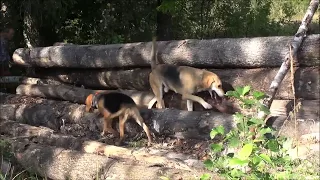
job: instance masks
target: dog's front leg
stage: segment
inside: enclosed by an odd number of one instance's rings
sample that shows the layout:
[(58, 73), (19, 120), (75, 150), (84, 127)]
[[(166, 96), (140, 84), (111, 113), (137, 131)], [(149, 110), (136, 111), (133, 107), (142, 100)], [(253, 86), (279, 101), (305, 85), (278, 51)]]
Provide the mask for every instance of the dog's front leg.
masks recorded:
[[(182, 97), (182, 99), (190, 100), (195, 101), (199, 103), (206, 109), (212, 109), (212, 106), (208, 103), (205, 101), (200, 97), (194, 95), (188, 94), (183, 94)], [(187, 104), (188, 106), (188, 102), (187, 100)]]
[(188, 100), (187, 98), (187, 110), (189, 111), (193, 111), (193, 101), (192, 100)]

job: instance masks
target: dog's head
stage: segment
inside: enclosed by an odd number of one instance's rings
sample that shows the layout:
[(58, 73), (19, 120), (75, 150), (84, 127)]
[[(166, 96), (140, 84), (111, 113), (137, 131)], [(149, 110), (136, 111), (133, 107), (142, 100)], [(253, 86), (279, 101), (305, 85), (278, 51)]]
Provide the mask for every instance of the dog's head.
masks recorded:
[(203, 79), (202, 77), (203, 82), (203, 86), (208, 90), (211, 96), (212, 96), (212, 91), (215, 91), (220, 97), (224, 97), (225, 92), (224, 91), (222, 88), (222, 82), (218, 76), (216, 74), (209, 71), (204, 71), (203, 74)]
[(98, 101), (98, 97), (99, 93), (97, 91), (95, 94), (91, 94), (87, 96), (85, 104), (86, 104), (86, 112), (91, 112), (95, 109), (97, 108)]

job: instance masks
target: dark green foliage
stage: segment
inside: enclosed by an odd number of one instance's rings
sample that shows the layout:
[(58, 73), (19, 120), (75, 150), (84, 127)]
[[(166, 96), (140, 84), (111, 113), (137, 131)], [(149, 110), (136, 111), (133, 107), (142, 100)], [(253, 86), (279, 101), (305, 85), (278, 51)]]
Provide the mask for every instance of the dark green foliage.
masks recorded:
[[(7, 11), (2, 13), (1, 23), (5, 24), (9, 23), (14, 24), (17, 30), (16, 40), (14, 49), (25, 45), (28, 38), (33, 46), (47, 46), (59, 41), (65, 41), (80, 44), (105, 44), (146, 41), (150, 41), (152, 35), (156, 32), (159, 40), (194, 38), (241, 37), (269, 36), (280, 35), (293, 35), (300, 24), (293, 22), (301, 19), (310, 1), (308, 0), (294, 0), (290, 1), (274, 0), (203, 0), (199, 1), (181, 0), (140, 0), (136, 1), (130, 0), (93, 0), (89, 1), (83, 0), (28, 0), (24, 1), (16, 0), (3, 0), (3, 5), (7, 6)], [(319, 33), (318, 30), (314, 33)]]

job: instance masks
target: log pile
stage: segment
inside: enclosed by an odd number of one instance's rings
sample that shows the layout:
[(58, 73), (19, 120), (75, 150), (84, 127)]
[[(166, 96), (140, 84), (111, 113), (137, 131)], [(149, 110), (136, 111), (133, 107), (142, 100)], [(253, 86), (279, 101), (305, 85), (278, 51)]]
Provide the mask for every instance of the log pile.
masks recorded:
[[(19, 83), (15, 94), (0, 94), (0, 135), (10, 138), (17, 160), (23, 167), (33, 167), (31, 170), (52, 179), (63, 179), (67, 177), (73, 179), (113, 178), (122, 179), (150, 179), (164, 175), (173, 179), (187, 177), (199, 177), (205, 170), (198, 159), (179, 154), (170, 157), (168, 151), (161, 152), (153, 149), (156, 154), (144, 147), (140, 148), (121, 147), (113, 146), (113, 137), (101, 140), (99, 135), (101, 131), (101, 120), (97, 113), (84, 113), (84, 103), (86, 96), (97, 91), (119, 91), (131, 96), (140, 108), (142, 116), (152, 132), (155, 140), (161, 137), (167, 137), (179, 139), (196, 139), (208, 142), (210, 130), (219, 125), (224, 126), (227, 131), (234, 128), (233, 113), (242, 111), (237, 103), (230, 99), (223, 101), (224, 108), (216, 104), (207, 92), (197, 93), (215, 108), (206, 111), (201, 105), (195, 103), (193, 112), (186, 111), (186, 102), (181, 100), (181, 95), (170, 92), (164, 95), (165, 104), (168, 109), (147, 109), (147, 107), (155, 107), (153, 94), (150, 89), (148, 78), (150, 71), (150, 58), (151, 42), (146, 42), (125, 44), (105, 45), (59, 45), (29, 49), (18, 49), (14, 52), (13, 60), (18, 65), (36, 68), (36, 75), (32, 77), (19, 77), (0, 79), (1, 82)], [(160, 62), (168, 64), (185, 65), (207, 69), (218, 74), (223, 82), (224, 91), (232, 90), (238, 86), (251, 85), (253, 89), (265, 92), (268, 91), (271, 82), (278, 71), (288, 50), (286, 45), (291, 39), (291, 37), (263, 37), (253, 38), (198, 40), (158, 41), (158, 58)], [(289, 137), (293, 137), (296, 130), (294, 122), (290, 120), (290, 111), (292, 111), (294, 94), (301, 106), (297, 114), (299, 121), (297, 128), (300, 136), (307, 134), (319, 132), (319, 99), (320, 83), (319, 79), (320, 45), (320, 34), (313, 34), (305, 38), (298, 52), (299, 63), (295, 72), (295, 80), (294, 84), (296, 92), (292, 94), (289, 74), (285, 77), (270, 108), (271, 114), (268, 124), (276, 128), (282, 134)], [(128, 139), (132, 140), (138, 135), (145, 136), (140, 126), (128, 120), (125, 131)], [(118, 128), (116, 120), (114, 126)]]

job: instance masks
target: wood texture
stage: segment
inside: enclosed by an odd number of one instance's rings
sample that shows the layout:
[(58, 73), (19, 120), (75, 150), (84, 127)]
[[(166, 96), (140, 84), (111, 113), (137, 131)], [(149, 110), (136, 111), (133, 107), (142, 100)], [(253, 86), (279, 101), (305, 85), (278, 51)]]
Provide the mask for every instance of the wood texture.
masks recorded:
[(106, 92), (119, 91), (130, 96), (135, 101), (138, 106), (144, 107), (148, 107), (148, 103), (152, 100), (154, 96), (152, 93), (132, 90), (95, 90), (80, 88), (72, 86), (60, 84), (61, 85), (50, 85), (20, 84), (16, 89), (16, 93), (21, 95), (41, 97), (45, 98), (58, 99), (68, 101), (75, 103), (79, 103), (84, 104), (87, 96), (98, 91), (100, 92), (102, 91)]
[[(85, 97), (90, 93), (94, 92), (94, 90), (80, 88), (63, 85), (56, 86), (52, 85), (21, 85), (17, 87), (16, 92), (17, 94), (22, 95), (36, 97), (40, 97), (48, 99), (55, 99), (69, 101), (73, 103), (85, 104)], [(301, 103), (301, 107), (297, 113), (297, 117), (303, 119), (303, 118), (310, 119), (316, 119), (320, 116), (320, 112), (319, 108), (320, 104), (319, 100), (302, 100)], [(270, 109), (271, 115), (276, 116), (288, 116), (289, 112), (293, 110), (293, 100), (274, 100), (272, 104)], [(155, 96), (150, 92), (145, 92), (133, 91), (130, 90), (126, 91), (121, 91), (126, 94), (130, 95), (139, 106), (143, 107), (147, 107), (150, 102)], [(184, 101), (181, 101), (181, 97), (177, 94), (172, 93), (168, 93), (164, 97), (167, 107), (177, 109), (186, 110), (186, 105)], [(236, 111), (241, 112), (239, 107), (235, 101), (234, 103), (231, 99), (225, 102), (230, 114)], [(196, 111), (209, 111), (211, 110), (206, 110), (199, 104), (195, 104), (194, 109)], [(201, 94), (204, 99), (209, 102), (211, 100), (210, 96)], [(219, 111), (215, 107), (213, 110)]]
[[(116, 71), (94, 70), (79, 71), (59, 70), (54, 70), (50, 72), (46, 71), (46, 73), (38, 73), (43, 77), (54, 79), (65, 83), (81, 85), (85, 86), (86, 88), (103, 89), (129, 89), (143, 91), (151, 91), (148, 79), (151, 69), (133, 69), (131, 70)], [(279, 68), (260, 68), (256, 69), (208, 69), (211, 71), (219, 75), (223, 82), (223, 87), (226, 91), (231, 90), (235, 87), (240, 86), (251, 85), (253, 89), (258, 90), (263, 92), (267, 92), (275, 74), (278, 72)], [(320, 99), (319, 67), (300, 67), (295, 72), (295, 85), (296, 91), (295, 93), (297, 98), (312, 99)], [(274, 99), (292, 99), (293, 97), (291, 89), (290, 75), (288, 73), (285, 77)]]
[[(88, 138), (82, 138), (76, 137), (71, 134), (63, 134), (46, 127), (39, 127), (33, 126), (26, 124), (19, 123), (15, 121), (0, 121), (0, 131), (2, 136), (3, 134), (6, 138), (21, 139), (25, 139), (31, 142), (39, 142), (43, 145), (52, 146), (58, 147), (66, 149), (79, 151), (83, 153), (90, 153), (108, 156), (117, 159), (125, 159), (133, 161), (139, 158), (139, 163), (157, 164), (169, 168), (173, 168), (185, 170), (189, 170), (193, 168), (199, 169), (203, 169), (205, 166), (199, 166), (200, 160), (198, 163), (196, 159), (189, 158), (180, 153), (176, 153), (170, 152), (171, 157), (164, 154), (159, 151), (154, 151), (154, 153), (149, 153), (145, 147), (135, 147), (137, 148), (130, 147), (126, 148), (117, 146), (110, 145), (96, 141), (86, 140)], [(194, 164), (188, 164), (184, 162), (190, 161), (190, 160), (194, 162)], [(153, 149), (152, 145), (149, 149)]]
[[(69, 179), (78, 180), (107, 179), (121, 179), (125, 180), (138, 179), (152, 179), (165, 175), (170, 176), (175, 179), (178, 177), (188, 178), (194, 176), (199, 178), (204, 171), (198, 171), (192, 172), (184, 170), (175, 169), (156, 166), (150, 166), (150, 164), (141, 164), (137, 161), (132, 161), (125, 159), (119, 159), (71, 150), (69, 150), (52, 146), (44, 146), (37, 144), (30, 143), (29, 145), (24, 148), (19, 148), (19, 151), (15, 153), (17, 161), (26, 169), (31, 172), (36, 173), (42, 176), (50, 179), (61, 180)], [(18, 143), (12, 143), (13, 146), (19, 146)]]
[[(158, 61), (168, 64), (186, 65), (195, 67), (220, 68), (233, 67), (242, 68), (247, 67), (251, 68), (256, 67), (280, 67), (288, 51), (287, 44), (292, 40), (291, 36), (279, 36), (275, 37), (238, 38), (236, 39), (227, 38), (204, 40), (189, 39), (174, 41), (161, 41), (157, 42), (158, 50)], [(25, 66), (43, 67), (84, 68), (117, 68), (140, 67), (150, 67), (150, 62), (151, 42), (140, 42), (138, 43), (102, 45), (82, 45), (42, 47), (30, 49), (25, 49), (21, 48), (16, 50), (13, 55), (13, 61), (17, 64)], [(320, 34), (314, 34), (307, 37), (304, 41), (299, 52), (299, 58), (301, 65), (308, 66), (314, 66), (319, 65), (320, 55), (318, 50), (320, 43)]]
[[(44, 99), (25, 96), (3, 94), (0, 97), (2, 101), (2, 105), (0, 105), (0, 119), (7, 120), (12, 120), (25, 123), (36, 126), (45, 126), (57, 131), (63, 126), (67, 124), (79, 124), (78, 128), (79, 136), (83, 135), (84, 130), (86, 135), (91, 134), (97, 138), (100, 136), (101, 129), (102, 122), (100, 116), (96, 113), (85, 113), (85, 105), (74, 104), (69, 102), (63, 101), (48, 100)], [(230, 130), (234, 124), (232, 115), (212, 111), (204, 112), (192, 112), (170, 109), (166, 109), (158, 110), (154, 109), (150, 110), (145, 109), (141, 109), (141, 114), (150, 130), (156, 134), (177, 137), (184, 139), (209, 139), (209, 133), (212, 128), (221, 125), (225, 127), (226, 131)], [(140, 133), (144, 134), (142, 128), (133, 121), (128, 121), (125, 131), (130, 138)], [(115, 122), (116, 125), (119, 122)]]
[[(101, 131), (101, 122), (96, 113), (84, 113), (84, 105), (80, 105), (62, 101), (45, 100), (40, 98), (34, 99), (34, 98), (15, 95), (1, 94), (2, 102), (0, 106), (0, 119), (5, 120), (12, 120), (25, 123), (36, 126), (43, 126), (48, 127), (54, 130), (59, 130), (65, 126), (73, 124), (77, 125), (73, 130), (69, 129), (74, 135), (79, 137), (84, 136), (91, 136), (98, 139)], [(149, 110), (141, 109), (142, 116), (152, 132), (157, 136), (161, 135), (174, 137), (184, 139), (209, 139), (209, 133), (213, 127), (221, 125), (225, 127), (226, 132), (234, 127), (234, 123), (233, 116), (229, 114), (223, 114), (218, 112), (208, 111), (193, 111), (193, 112), (169, 109), (156, 110), (156, 109)], [(298, 123), (298, 136), (306, 134), (319, 132), (319, 118), (313, 119), (307, 119), (302, 116)], [(270, 125), (279, 130), (284, 123), (286, 130), (281, 132), (287, 136), (293, 136), (295, 133), (294, 121), (290, 119), (286, 122), (287, 116), (275, 117), (267, 121)], [(140, 133), (145, 136), (142, 128), (132, 121), (127, 122), (125, 131), (128, 137), (133, 137)]]

